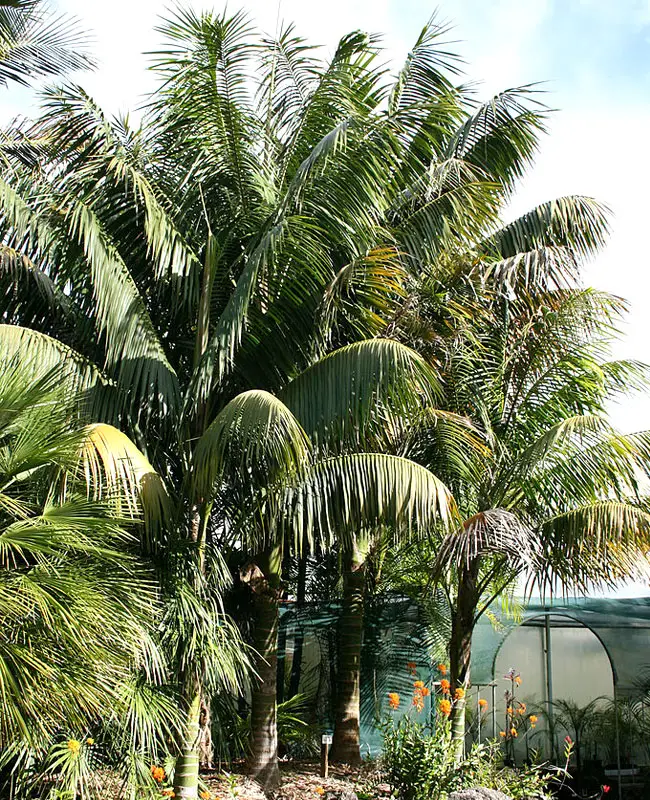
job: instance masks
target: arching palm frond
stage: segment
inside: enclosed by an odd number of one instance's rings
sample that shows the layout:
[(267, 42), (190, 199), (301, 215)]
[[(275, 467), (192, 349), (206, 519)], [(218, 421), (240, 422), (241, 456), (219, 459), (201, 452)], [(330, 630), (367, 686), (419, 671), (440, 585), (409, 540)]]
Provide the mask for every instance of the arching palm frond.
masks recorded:
[(298, 421), (284, 404), (272, 395), (263, 391), (249, 391), (239, 395), (227, 404), (204, 433), (196, 446), (193, 479), (198, 497), (209, 497), (213, 494), (216, 481), (238, 474), (240, 478), (244, 475), (253, 485), (255, 491), (280, 479), (285, 479), (304, 467), (310, 454), (310, 442)]
[(303, 427), (316, 442), (336, 449), (351, 444), (359, 447), (366, 437), (395, 438), (395, 427), (418, 414), (423, 403), (432, 404), (441, 392), (440, 382), (433, 369), (411, 349), (391, 340), (373, 339), (345, 347), (333, 352), (293, 379), (281, 394), (283, 400), (295, 415)]
[(298, 541), (316, 529), (328, 540), (351, 538), (366, 527), (386, 524), (408, 531), (424, 531), (435, 524), (450, 525), (456, 514), (455, 503), (443, 483), (426, 469), (404, 458), (381, 454), (361, 453), (353, 455), (335, 457), (315, 463), (302, 480), (288, 490), (286, 504), (288, 516), (283, 525), (290, 528)]
[(0, 83), (5, 86), (10, 80), (26, 86), (36, 77), (58, 75), (72, 70), (85, 69), (93, 65), (94, 61), (87, 50), (87, 36), (80, 28), (76, 20), (66, 15), (56, 15), (45, 2), (37, 0), (13, 0), (0, 5), (0, 46), (2, 53), (0, 60)]

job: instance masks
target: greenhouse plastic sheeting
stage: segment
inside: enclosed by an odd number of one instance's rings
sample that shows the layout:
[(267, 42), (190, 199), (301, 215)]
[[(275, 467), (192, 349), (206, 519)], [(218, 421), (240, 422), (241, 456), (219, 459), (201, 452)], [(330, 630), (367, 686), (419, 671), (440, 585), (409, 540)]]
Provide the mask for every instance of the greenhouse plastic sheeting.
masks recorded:
[[(576, 638), (587, 629), (601, 642), (612, 669), (611, 680), (618, 696), (633, 695), (639, 691), (640, 684), (650, 676), (650, 597), (631, 599), (590, 598), (556, 600), (551, 603), (530, 602), (521, 608), (516, 619), (494, 606), (479, 622), (474, 634), (471, 672), (473, 686), (486, 685), (504, 677), (495, 673), (499, 655), (510, 634), (517, 628), (545, 628), (547, 624), (553, 631), (566, 636), (574, 629)], [(366, 607), (362, 656), (362, 722), (361, 736), (363, 753), (374, 754), (380, 749), (381, 735), (376, 723), (388, 714), (387, 695), (389, 691), (398, 692), (404, 699), (397, 714), (409, 710), (413, 677), (406, 665), (411, 661), (417, 665), (417, 678), (428, 681), (434, 677), (433, 666), (439, 658), (417, 606), (401, 597), (385, 597)], [(291, 669), (293, 651), (299, 638), (303, 640), (303, 653), (300, 691), (316, 698), (318, 724), (324, 732), (331, 730), (333, 722), (332, 703), (339, 607), (336, 603), (323, 606), (308, 604), (301, 608), (287, 603), (281, 613), (280, 662), (284, 667), (287, 680)], [(539, 658), (543, 658), (544, 636), (542, 630), (539, 639)], [(587, 663), (575, 665), (575, 669), (588, 669)], [(424, 713), (432, 714), (428, 704)]]

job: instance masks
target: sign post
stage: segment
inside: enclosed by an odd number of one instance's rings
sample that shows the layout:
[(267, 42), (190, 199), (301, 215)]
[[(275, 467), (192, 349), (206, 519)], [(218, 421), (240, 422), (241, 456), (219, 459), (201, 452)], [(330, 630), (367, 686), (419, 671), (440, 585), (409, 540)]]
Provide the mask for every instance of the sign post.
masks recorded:
[(320, 774), (321, 778), (327, 778), (329, 770), (328, 756), (329, 754), (329, 748), (332, 743), (332, 735), (328, 734), (323, 734), (321, 740), (321, 751)]

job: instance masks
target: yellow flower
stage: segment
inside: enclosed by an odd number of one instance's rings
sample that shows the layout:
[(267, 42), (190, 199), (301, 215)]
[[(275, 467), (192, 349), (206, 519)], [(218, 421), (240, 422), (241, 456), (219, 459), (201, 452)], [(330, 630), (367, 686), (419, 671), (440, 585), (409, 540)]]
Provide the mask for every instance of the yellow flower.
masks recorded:
[(521, 702), (519, 705), (518, 712), (520, 714), (525, 714), (527, 709), (527, 707), (525, 703)]
[(437, 667), (438, 670), (441, 675), (446, 675), (447, 673), (447, 668), (445, 664), (444, 663), (440, 663)]
[(87, 738), (86, 743), (86, 744), (90, 746), (94, 745), (94, 739), (92, 738)]
[(417, 680), (419, 681), (415, 681), (413, 685), (415, 689), (423, 689), (424, 687), (424, 682)]
[(67, 741), (67, 749), (76, 756), (80, 751), (81, 747), (81, 743), (76, 739), (72, 739)]
[(538, 720), (538, 718), (536, 715), (532, 714), (529, 716), (529, 720), (532, 725), (536, 724)]
[(487, 709), (488, 704), (487, 700), (483, 698), (479, 698), (478, 703), (479, 708), (483, 711)]
[(388, 695), (389, 705), (391, 709), (395, 710), (399, 707), (400, 701), (400, 697), (398, 693), (394, 692), (389, 692)]
[[(174, 798), (176, 796), (174, 790), (171, 788), (167, 788), (162, 790), (161, 794), (166, 797)], [(200, 797), (204, 797), (208, 798), (211, 797), (210, 792), (203, 792)]]
[(201, 792), (200, 793), (200, 797), (204, 800), (211, 800), (212, 796), (211, 792), (205, 790)]
[(521, 685), (522, 680), (520, 676), (516, 676), (514, 679), (514, 681), (517, 686)]
[(442, 714), (446, 717), (450, 716), (452, 705), (451, 707), (451, 702), (447, 699), (441, 699), (439, 705), (439, 709)]
[(510, 706), (508, 706), (506, 710), (506, 712), (508, 715), (512, 715), (513, 713), (513, 708)]
[(450, 684), (449, 680), (443, 678), (440, 682), (441, 692), (442, 690), (443, 694), (448, 694), (450, 690)]
[(315, 791), (319, 796), (323, 796), (325, 793), (325, 789), (322, 787), (320, 786), (316, 788)]
[(517, 738), (518, 734), (516, 728), (512, 727), (510, 730), (510, 733), (513, 738)]
[(454, 699), (458, 701), (459, 700), (463, 699), (465, 696), (465, 692), (464, 688), (460, 687), (459, 687), (455, 689), (454, 695)]

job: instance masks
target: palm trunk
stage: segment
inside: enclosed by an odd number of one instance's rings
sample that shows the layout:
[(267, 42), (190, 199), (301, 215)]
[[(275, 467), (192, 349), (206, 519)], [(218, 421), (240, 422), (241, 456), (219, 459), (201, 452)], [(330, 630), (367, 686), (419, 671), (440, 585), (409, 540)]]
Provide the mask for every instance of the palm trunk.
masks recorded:
[(279, 613), (278, 607), (281, 564), (280, 548), (274, 548), (256, 559), (261, 571), (253, 584), (254, 600), (254, 646), (258, 654), (255, 666), (258, 678), (252, 692), (250, 753), (247, 763), (247, 771), (261, 786), (267, 794), (279, 787), (280, 778), (278, 763), (277, 718), (277, 644)]
[[(477, 603), (477, 585), (479, 562), (475, 558), (468, 566), (463, 566), (460, 570), (456, 607), (452, 614), (452, 620), (450, 646), (450, 680), (452, 695), (459, 688), (466, 691), (469, 685), (472, 637)], [(465, 739), (466, 697), (454, 701), (451, 717), (451, 744), (456, 762), (463, 759)]]
[(198, 796), (200, 720), (201, 703), (200, 692), (196, 686), (189, 695), (189, 700), (183, 738), (181, 745), (181, 754), (177, 760), (174, 775), (174, 788), (175, 796), (181, 800), (195, 800)]
[(214, 768), (214, 750), (212, 736), (212, 723), (210, 703), (204, 696), (201, 701), (200, 709), (199, 722), (200, 727), (199, 734), (199, 762), (200, 770), (210, 770)]
[[(295, 630), (289, 687), (289, 699), (299, 693), (302, 664), (302, 660), (304, 640), (304, 630), (301, 624)], [(307, 554), (308, 550), (308, 543), (306, 540), (303, 544), (302, 552), (299, 559), (298, 572), (296, 604), (296, 609), (299, 615), (303, 609), (306, 597)]]
[(338, 666), (335, 723), (331, 754), (331, 760), (355, 765), (360, 763), (360, 668), (362, 643), (365, 577), (365, 563), (358, 553), (353, 551), (344, 553), (343, 558), (344, 573), (343, 586), (343, 603), (338, 640)]

